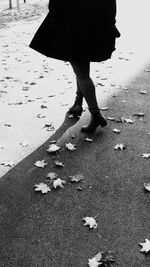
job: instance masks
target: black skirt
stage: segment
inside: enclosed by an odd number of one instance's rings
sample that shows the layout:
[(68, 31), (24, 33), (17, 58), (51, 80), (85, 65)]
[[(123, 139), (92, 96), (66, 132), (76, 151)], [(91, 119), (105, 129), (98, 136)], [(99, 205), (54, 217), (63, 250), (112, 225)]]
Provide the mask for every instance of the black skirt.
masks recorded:
[[(115, 49), (115, 44), (116, 38), (120, 37), (120, 34), (118, 30), (115, 26), (115, 12), (113, 12), (111, 16), (109, 12), (107, 17), (104, 13), (102, 17), (97, 11), (96, 7), (86, 5), (86, 9), (83, 3), (84, 0), (80, 0), (80, 6), (76, 4), (78, 0), (75, 1), (76, 5), (64, 6), (55, 6), (51, 9), (35, 34), (29, 46), (33, 49), (48, 57), (49, 57), (66, 61), (81, 61), (86, 60), (96, 62), (107, 60), (111, 57), (112, 53)], [(102, 1), (98, 0), (97, 4)], [(107, 1), (108, 0), (104, 0), (106, 4)], [(100, 10), (103, 11), (102, 7)], [(61, 1), (64, 3), (69, 3)], [(105, 9), (107, 7), (105, 4)], [(52, 0), (57, 1), (59, 0)], [(63, 0), (68, 1), (70, 0)], [(110, 13), (110, 7), (109, 10)]]

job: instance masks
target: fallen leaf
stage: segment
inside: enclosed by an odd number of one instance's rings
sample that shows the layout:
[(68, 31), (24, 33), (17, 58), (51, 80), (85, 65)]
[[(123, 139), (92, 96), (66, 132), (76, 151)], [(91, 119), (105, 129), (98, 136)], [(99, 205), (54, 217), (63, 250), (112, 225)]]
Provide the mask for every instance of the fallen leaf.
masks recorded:
[(21, 143), (20, 141), (20, 145), (23, 147), (28, 147), (30, 145), (26, 142), (22, 141)]
[[(43, 128), (46, 128), (48, 132), (49, 131), (54, 131), (55, 129), (53, 125), (52, 124), (52, 123), (48, 124), (45, 124)], [(56, 143), (56, 142), (55, 141), (55, 143)]]
[(119, 134), (121, 131), (118, 129), (114, 128), (113, 131), (115, 133)]
[(101, 254), (102, 256), (100, 261), (106, 265), (104, 266), (112, 266), (110, 264), (111, 262), (115, 262), (113, 254), (115, 253), (112, 251), (103, 251), (105, 252), (101, 252)]
[(33, 187), (35, 187), (35, 191), (40, 191), (44, 194), (49, 192), (52, 190), (47, 186), (48, 185), (44, 183), (41, 183), (37, 184)]
[(64, 163), (60, 161), (55, 161), (55, 165), (59, 167), (64, 167)]
[(38, 161), (34, 164), (35, 166), (40, 168), (44, 168), (48, 163), (45, 162), (45, 160), (41, 160), (43, 161)]
[(51, 180), (55, 179), (59, 176), (55, 173), (53, 172), (49, 172), (51, 173), (48, 173), (46, 177), (50, 179)]
[(55, 144), (53, 144), (49, 145), (49, 148), (47, 149), (47, 153), (48, 152), (50, 153), (55, 152), (57, 151), (61, 148)]
[(121, 150), (125, 149), (125, 148), (124, 144), (118, 144), (113, 148), (116, 150)]
[(8, 123), (5, 123), (4, 126), (9, 127), (13, 126), (12, 125)]
[(64, 188), (63, 184), (66, 184), (66, 181), (59, 178), (54, 181), (53, 182), (53, 186), (56, 190), (57, 187)]
[(41, 118), (40, 119), (47, 117), (46, 116), (41, 114), (37, 114), (37, 118)]
[(142, 112), (137, 112), (139, 113), (135, 113), (132, 115), (137, 116), (143, 117), (145, 114)]
[(144, 188), (149, 191), (150, 191), (150, 183), (144, 183)]
[(0, 163), (0, 165), (4, 165), (6, 167), (11, 167), (15, 165), (13, 162), (4, 162)]
[(85, 138), (85, 141), (89, 142), (93, 142), (93, 139), (89, 138)]
[(48, 108), (47, 106), (42, 104), (41, 107), (41, 109)]
[(147, 158), (147, 160), (150, 156), (150, 153), (143, 153), (142, 156), (142, 158)]
[(70, 143), (66, 143), (65, 146), (67, 149), (72, 151), (76, 150), (76, 148), (74, 144)]
[(92, 217), (85, 217), (81, 220), (85, 221), (84, 225), (86, 226), (87, 225), (91, 228), (89, 229), (95, 228), (93, 229), (97, 228), (97, 224), (94, 218)]
[(142, 252), (146, 252), (146, 253), (150, 251), (150, 241), (147, 239), (145, 239), (145, 243), (139, 243), (139, 245), (143, 247), (142, 248), (140, 251)]
[(107, 117), (107, 119), (111, 121), (115, 121), (115, 118), (113, 117)]
[(96, 260), (93, 256), (93, 258), (88, 260), (88, 263), (89, 267), (97, 267), (103, 264), (102, 262), (97, 261), (97, 258)]
[(84, 179), (84, 176), (81, 174), (76, 174), (78, 175), (68, 176), (70, 177), (72, 182), (78, 182)]
[(123, 122), (121, 117), (117, 118), (115, 118), (115, 122), (120, 123), (122, 123)]
[(132, 124), (134, 121), (135, 120), (129, 119), (131, 118), (127, 119), (123, 117), (122, 116), (122, 121), (128, 123)]
[(100, 108), (100, 110), (105, 111), (109, 109), (108, 107), (104, 107)]
[(100, 252), (97, 254), (91, 259), (89, 259), (89, 266), (91, 267), (95, 267), (96, 265), (96, 267), (103, 264), (103, 266), (112, 266), (111, 263), (111, 262), (115, 262), (113, 254), (115, 252), (111, 251), (103, 251), (105, 252)]
[(71, 114), (67, 117), (71, 119), (75, 117), (73, 116), (75, 115)]
[(138, 92), (141, 94), (146, 94), (148, 92), (146, 90), (142, 90)]

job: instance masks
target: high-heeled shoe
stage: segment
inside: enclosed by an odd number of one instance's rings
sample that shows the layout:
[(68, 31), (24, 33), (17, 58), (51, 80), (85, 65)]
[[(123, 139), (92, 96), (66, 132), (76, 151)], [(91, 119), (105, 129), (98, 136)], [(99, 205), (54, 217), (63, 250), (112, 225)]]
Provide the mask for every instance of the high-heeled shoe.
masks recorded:
[(91, 113), (91, 119), (89, 123), (89, 124), (86, 125), (81, 128), (81, 131), (87, 133), (94, 133), (98, 126), (105, 127), (107, 125), (107, 121), (106, 121), (105, 117), (102, 116), (100, 112), (95, 112), (97, 113)]

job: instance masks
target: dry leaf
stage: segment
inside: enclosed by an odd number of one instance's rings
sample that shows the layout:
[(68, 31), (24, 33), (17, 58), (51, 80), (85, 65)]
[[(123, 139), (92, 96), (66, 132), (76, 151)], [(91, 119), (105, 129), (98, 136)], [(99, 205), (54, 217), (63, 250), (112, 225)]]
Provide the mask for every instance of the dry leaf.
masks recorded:
[(46, 116), (41, 114), (37, 114), (37, 118), (41, 118), (40, 119), (47, 117)]
[(112, 251), (107, 251), (103, 252), (100, 252), (91, 259), (89, 259), (89, 266), (92, 267), (99, 266), (103, 264), (103, 266), (112, 266), (111, 263), (111, 262), (115, 262), (113, 255), (114, 252)]
[(125, 149), (125, 148), (124, 144), (118, 144), (113, 148), (116, 150), (121, 150)]
[(107, 117), (107, 119), (111, 121), (115, 121), (115, 118), (113, 117)]
[(53, 182), (53, 186), (56, 190), (57, 187), (64, 188), (63, 184), (66, 184), (66, 181), (59, 178), (54, 181)]
[(49, 187), (48, 188), (47, 184), (43, 183), (40, 183), (38, 184), (35, 185), (35, 188), (36, 186), (35, 191), (40, 191), (44, 194), (50, 192), (51, 191)]
[(150, 191), (150, 183), (144, 183), (144, 188), (149, 191)]
[(132, 124), (134, 121), (135, 120), (129, 119), (131, 118), (127, 119), (123, 117), (122, 116), (122, 121), (128, 123)]
[(87, 225), (91, 228), (89, 229), (95, 228), (93, 229), (97, 228), (97, 224), (94, 218), (92, 217), (83, 217), (85, 218), (81, 219), (85, 221), (84, 225), (86, 226)]
[(97, 260), (94, 256), (93, 258), (88, 260), (88, 263), (89, 267), (97, 267), (103, 264), (102, 262), (97, 261)]
[(84, 176), (81, 174), (76, 174), (78, 175), (68, 176), (71, 177), (71, 181), (74, 182), (78, 182), (84, 179)]
[(40, 168), (44, 168), (48, 163), (46, 163), (43, 159), (42, 161), (38, 161), (34, 164), (35, 166)]
[(150, 72), (150, 69), (146, 69), (143, 71), (147, 72)]
[(143, 117), (145, 114), (142, 112), (137, 112), (139, 113), (135, 113), (132, 115), (137, 116)]
[(47, 108), (47, 106), (42, 104), (41, 107), (41, 109)]
[(46, 177), (51, 179), (52, 180), (57, 178), (59, 176), (55, 173), (53, 172), (49, 172), (51, 173), (48, 173)]
[(74, 144), (70, 143), (66, 143), (66, 145), (65, 145), (67, 149), (72, 151), (76, 150), (76, 148)]
[(143, 247), (142, 248), (140, 251), (142, 252), (146, 252), (146, 253), (150, 251), (150, 241), (147, 239), (145, 239), (145, 243), (139, 243), (139, 245)]
[(60, 161), (56, 160), (58, 161), (55, 161), (55, 165), (59, 167), (64, 167), (64, 163)]
[(143, 158), (147, 158), (147, 160), (150, 156), (150, 153), (143, 153), (142, 156)]
[(11, 167), (15, 165), (13, 162), (2, 162), (0, 165), (4, 165), (6, 167)]
[(58, 151), (60, 148), (60, 147), (55, 144), (51, 144), (51, 146), (50, 144), (47, 150), (47, 152), (51, 153), (54, 152)]
[(93, 139), (87, 138), (85, 138), (85, 141), (89, 142), (93, 142)]
[(101, 254), (102, 256), (100, 261), (106, 265), (104, 266), (112, 266), (110, 264), (111, 262), (115, 262), (113, 254), (115, 253), (112, 251), (103, 251), (105, 252), (101, 252)]
[(104, 107), (100, 108), (100, 110), (105, 111), (109, 109), (108, 107)]
[(146, 94), (148, 92), (146, 90), (142, 90), (138, 92), (141, 94)]
[(114, 128), (113, 131), (115, 133), (119, 134), (121, 131), (118, 129)]

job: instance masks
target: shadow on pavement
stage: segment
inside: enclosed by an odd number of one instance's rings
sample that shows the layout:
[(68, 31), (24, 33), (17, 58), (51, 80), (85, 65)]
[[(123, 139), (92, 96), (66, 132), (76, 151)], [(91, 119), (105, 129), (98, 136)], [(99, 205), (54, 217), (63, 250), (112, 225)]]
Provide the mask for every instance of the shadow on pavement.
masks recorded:
[[(109, 109), (104, 112), (106, 117), (123, 118), (131, 118), (135, 121), (131, 124), (123, 122), (108, 121), (108, 126), (104, 129), (98, 128), (95, 134), (87, 137), (93, 138), (93, 142), (89, 143), (85, 141), (86, 135), (79, 133), (81, 118), (75, 126), (73, 121), (66, 117), (62, 125), (51, 138), (35, 151), (12, 169), (0, 180), (0, 247), (1, 251), (0, 260), (0, 266), (57, 267), (82, 267), (87, 266), (88, 260), (100, 251), (110, 250), (115, 252), (116, 263), (112, 266), (128, 267), (144, 267), (150, 265), (150, 256), (140, 252), (141, 247), (137, 244), (144, 242), (145, 238), (150, 238), (149, 230), (150, 212), (150, 195), (146, 194), (143, 188), (143, 182), (149, 182), (149, 159), (142, 159), (142, 153), (149, 153), (150, 112), (149, 89), (150, 74), (143, 71), (135, 80), (128, 85), (127, 90), (122, 90), (115, 98), (111, 98), (108, 102)], [(59, 178), (66, 180), (66, 185), (60, 189), (53, 189), (50, 183), (51, 192), (43, 194), (34, 191), (34, 185), (43, 182), (49, 183), (46, 179), (46, 175), (50, 172), (56, 172)], [(96, 220), (99, 225), (95, 230), (84, 226), (82, 218), (88, 216), (93, 217), (98, 214)], [(58, 154), (47, 154), (46, 150), (51, 140), (57, 140), (62, 149)], [(85, 180), (76, 183), (71, 183), (69, 176), (82, 173)], [(43, 159), (49, 164), (43, 169), (34, 166), (35, 161)], [(78, 148), (74, 151), (65, 150), (65, 142), (75, 143)], [(54, 162), (57, 158), (65, 163), (63, 168), (56, 167)], [(115, 145), (122, 143), (126, 146), (124, 150), (114, 150)], [(141, 111), (145, 114), (141, 117), (134, 114)], [(120, 134), (113, 133), (114, 128), (120, 129)], [(145, 94), (139, 93), (141, 89), (146, 90)], [(75, 134), (75, 139), (72, 139), (72, 134)]]

